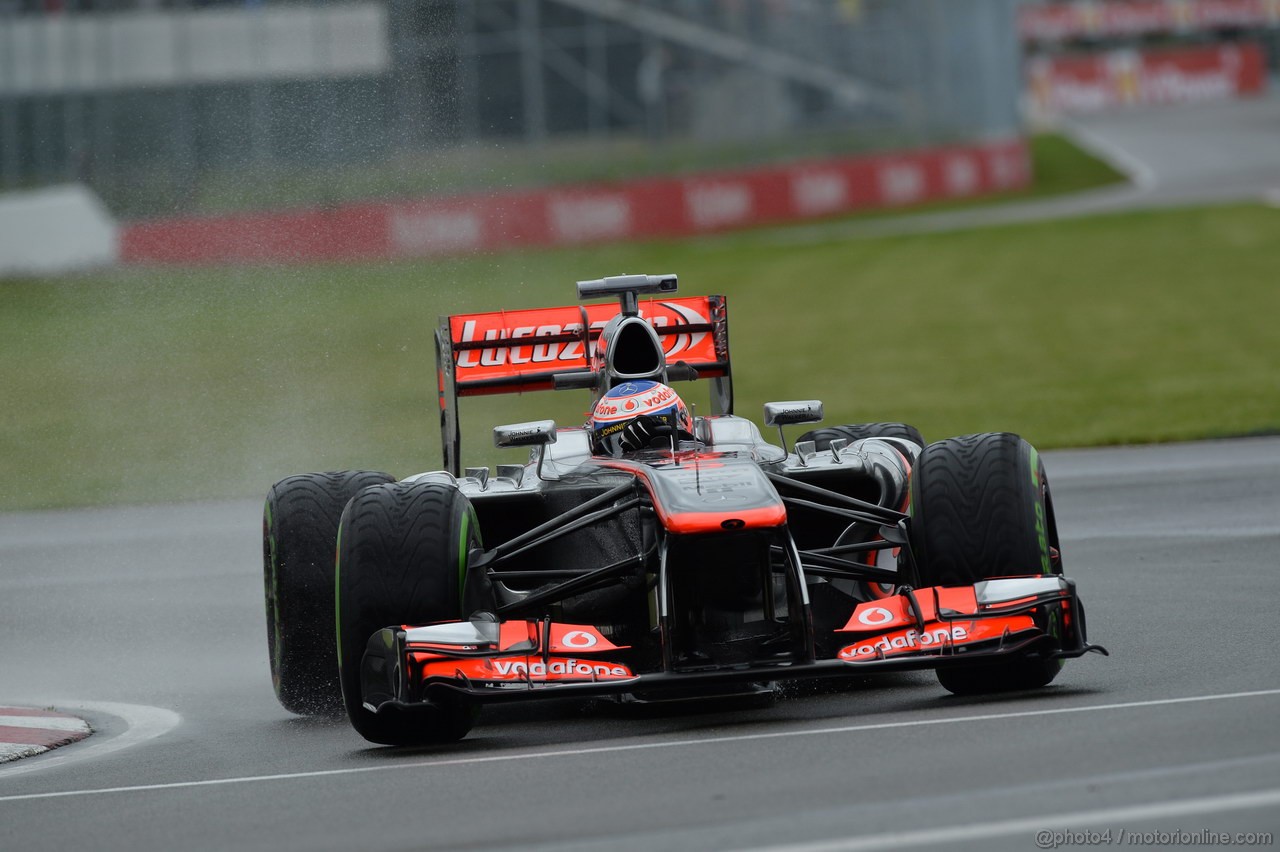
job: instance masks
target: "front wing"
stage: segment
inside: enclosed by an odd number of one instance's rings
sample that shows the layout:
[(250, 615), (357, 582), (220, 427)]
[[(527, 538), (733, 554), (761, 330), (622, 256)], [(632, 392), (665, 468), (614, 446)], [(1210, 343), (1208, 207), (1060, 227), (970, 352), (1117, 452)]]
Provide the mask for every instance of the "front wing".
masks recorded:
[(872, 671), (894, 671), (980, 665), (1026, 657), (1063, 659), (1107, 650), (1087, 642), (1084, 615), (1072, 581), (1055, 575), (987, 580), (971, 586), (925, 588), (858, 605), (839, 631), (842, 647), (833, 658), (800, 662), (763, 662), (684, 670), (636, 672), (625, 662), (628, 648), (614, 644), (593, 625), (557, 623), (547, 619), (498, 621), (490, 616), (423, 626), (390, 626), (370, 637), (361, 672), (363, 703), (372, 711), (430, 705), (433, 699), (461, 695), (477, 702), (592, 696), (676, 689), (686, 693), (736, 684), (803, 678), (853, 676)]

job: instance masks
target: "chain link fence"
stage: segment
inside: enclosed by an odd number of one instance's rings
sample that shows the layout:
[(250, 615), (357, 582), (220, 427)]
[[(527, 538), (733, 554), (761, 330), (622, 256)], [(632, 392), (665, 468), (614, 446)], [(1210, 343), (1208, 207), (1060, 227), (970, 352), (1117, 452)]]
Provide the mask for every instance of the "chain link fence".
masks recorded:
[(1019, 132), (1020, 71), (1013, 0), (403, 0), (201, 2), (190, 0), (0, 0), (0, 190), (82, 181), (95, 189), (118, 215), (140, 217), (301, 205), (740, 166), (781, 159), (995, 137)]

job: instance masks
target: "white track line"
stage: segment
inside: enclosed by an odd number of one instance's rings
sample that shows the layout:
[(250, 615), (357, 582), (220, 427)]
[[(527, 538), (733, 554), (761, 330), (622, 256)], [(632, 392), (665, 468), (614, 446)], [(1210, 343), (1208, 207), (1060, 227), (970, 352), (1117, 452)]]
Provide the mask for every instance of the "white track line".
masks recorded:
[(1159, 182), (1154, 170), (1146, 163), (1116, 144), (1107, 140), (1090, 130), (1071, 123), (1065, 128), (1067, 133), (1077, 143), (1127, 176), (1138, 189), (1144, 193), (1149, 193), (1157, 187)]
[(750, 734), (535, 752), (406, 762), (396, 764), (179, 782), (0, 796), (0, 803), (31, 800), (230, 785), (258, 782), (292, 780), (429, 768), (450, 767), (670, 748), (679, 748), (805, 736), (822, 736), (894, 729), (926, 727), (990, 721), (1189, 704), (1205, 702), (1278, 696), (1278, 689), (1050, 709), (986, 714), (944, 718)]
[(768, 847), (751, 847), (749, 852), (854, 852), (935, 845), (947, 848), (961, 842), (990, 839), (1020, 834), (1041, 836), (1054, 830), (1074, 830), (1099, 824), (1122, 825), (1145, 821), (1280, 806), (1280, 789), (1269, 789), (1257, 792), (1186, 799), (1151, 804), (1050, 814), (977, 824), (961, 824), (936, 828), (819, 842)]

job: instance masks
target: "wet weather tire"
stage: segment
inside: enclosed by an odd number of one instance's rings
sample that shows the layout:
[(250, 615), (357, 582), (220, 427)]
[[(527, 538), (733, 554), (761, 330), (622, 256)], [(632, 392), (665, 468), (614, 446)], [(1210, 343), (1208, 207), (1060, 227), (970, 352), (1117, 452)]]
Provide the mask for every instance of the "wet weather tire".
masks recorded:
[(334, 557), (339, 518), (349, 498), (366, 486), (393, 481), (389, 474), (367, 471), (300, 474), (280, 480), (269, 490), (264, 509), (264, 583), (270, 665), (275, 693), (284, 708), (301, 716), (340, 713), (342, 708), (334, 636)]
[[(912, 544), (921, 586), (968, 585), (998, 577), (1061, 573), (1060, 554), (1052, 503), (1043, 466), (1035, 449), (1019, 436), (1008, 433), (987, 433), (950, 438), (926, 446), (912, 471)], [(977, 694), (1038, 688), (1052, 681), (1062, 666), (1059, 660), (1030, 657), (986, 665), (940, 669), (937, 676), (944, 687), (955, 694)]]
[(460, 699), (444, 700), (406, 712), (390, 707), (377, 714), (364, 705), (360, 679), (361, 663), (370, 637), (385, 626), (417, 624), (460, 619), (469, 551), (481, 548), (478, 522), (470, 502), (455, 486), (438, 483), (397, 483), (365, 489), (351, 500), (342, 516), (338, 538), (337, 595), (338, 665), (345, 708), (354, 728), (369, 741), (390, 746), (446, 742), (463, 738), (477, 719), (479, 708)]
[(815, 441), (817, 451), (827, 450), (832, 440), (847, 438), (850, 442), (866, 438), (880, 437), (903, 438), (911, 441), (922, 447), (926, 444), (919, 430), (908, 424), (887, 422), (826, 427), (812, 430), (801, 435), (796, 442)]

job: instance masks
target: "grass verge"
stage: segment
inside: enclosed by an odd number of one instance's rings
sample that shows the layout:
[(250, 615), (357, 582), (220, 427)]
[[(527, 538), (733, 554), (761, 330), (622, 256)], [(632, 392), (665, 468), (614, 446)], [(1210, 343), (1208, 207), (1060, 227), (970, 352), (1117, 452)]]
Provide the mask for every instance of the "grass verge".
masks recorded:
[[(380, 199), (407, 198), (581, 183), (624, 181), (637, 178), (758, 167), (803, 158), (853, 156), (910, 147), (906, 140), (877, 139), (874, 146), (857, 137), (816, 135), (745, 146), (671, 145), (655, 146), (634, 140), (611, 143), (562, 143), (534, 151), (526, 147), (450, 150), (362, 167), (217, 172), (202, 176), (184, 198), (182, 212), (187, 215), (213, 215), (281, 208), (327, 206)], [(1058, 134), (1039, 134), (1029, 139), (1036, 181), (1032, 188), (1004, 194), (1001, 198), (1027, 198), (1073, 191), (1122, 180), (1123, 176)], [(113, 209), (125, 216), (163, 215), (175, 206), (168, 172), (148, 179), (137, 177), (120, 186), (103, 188)], [(944, 203), (933, 207), (986, 203), (990, 198)]]
[[(1251, 205), (1150, 212), (943, 234), (836, 242), (800, 249), (693, 241), (526, 253), (419, 263), (202, 271), (129, 271), (44, 282), (0, 281), (0, 359), (4, 363), (0, 447), (1, 509), (254, 495), (287, 473), (360, 466), (385, 469), (399, 476), (440, 466), (431, 335), (439, 314), (572, 302), (572, 280), (625, 271), (677, 271), (685, 293), (721, 292), (729, 295), (738, 411), (755, 419), (766, 400), (817, 397), (827, 402), (828, 423), (891, 420), (914, 422), (930, 438), (987, 430), (1017, 430), (1041, 448), (1199, 438), (1280, 428), (1280, 292), (1273, 279), (1280, 262), (1280, 210)], [(495, 423), (551, 416), (566, 424), (583, 418), (585, 392), (464, 401), (471, 461), (495, 461), (486, 430)]]

